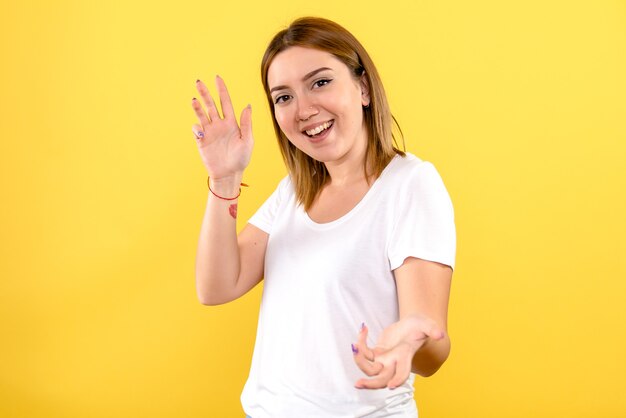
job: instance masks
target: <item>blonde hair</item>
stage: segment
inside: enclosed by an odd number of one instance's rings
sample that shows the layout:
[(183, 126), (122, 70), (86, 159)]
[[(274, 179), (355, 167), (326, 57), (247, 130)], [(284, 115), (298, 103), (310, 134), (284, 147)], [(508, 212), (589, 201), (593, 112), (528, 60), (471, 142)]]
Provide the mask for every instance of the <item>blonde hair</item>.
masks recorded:
[(324, 163), (317, 161), (295, 147), (281, 130), (276, 120), (273, 101), (269, 91), (267, 76), (269, 68), (276, 55), (292, 46), (296, 46), (316, 49), (331, 53), (349, 68), (355, 79), (360, 79), (364, 74), (369, 88), (370, 104), (363, 109), (368, 138), (368, 142), (363, 169), (368, 182), (371, 175), (378, 177), (390, 161), (396, 154), (405, 155), (403, 151), (397, 149), (393, 129), (394, 123), (402, 138), (402, 132), (390, 111), (383, 85), (373, 62), (364, 48), (350, 32), (336, 23), (326, 19), (314, 17), (304, 17), (296, 20), (285, 29), (277, 33), (268, 45), (261, 63), (261, 77), (272, 115), (273, 123), (282, 155), (293, 182), (298, 203), (303, 204), (306, 211), (309, 209), (320, 191), (330, 178), (329, 174)]

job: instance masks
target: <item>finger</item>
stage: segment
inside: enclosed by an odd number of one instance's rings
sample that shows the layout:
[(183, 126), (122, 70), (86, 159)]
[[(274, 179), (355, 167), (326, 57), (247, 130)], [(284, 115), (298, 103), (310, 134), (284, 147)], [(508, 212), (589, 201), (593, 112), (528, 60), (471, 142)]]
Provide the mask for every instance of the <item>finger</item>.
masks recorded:
[(359, 333), (359, 338), (358, 345), (360, 350), (362, 350), (363, 354), (368, 361), (374, 361), (375, 357), (372, 351), (367, 345), (367, 341), (368, 329), (364, 323), (362, 323), (360, 332)]
[(200, 142), (204, 139), (204, 132), (201, 125), (197, 124), (194, 124), (192, 127), (192, 131), (197, 141)]
[(363, 389), (378, 389), (386, 387), (389, 381), (395, 373), (395, 363), (391, 363), (384, 366), (380, 373), (375, 377), (371, 379), (360, 379), (355, 385), (356, 388)]
[(439, 340), (445, 337), (446, 333), (436, 322), (428, 318), (421, 317), (412, 323), (412, 328), (409, 335), (410, 339), (417, 341), (425, 342), (426, 339), (430, 338), (434, 340)]
[(354, 356), (354, 360), (358, 367), (368, 376), (375, 376), (379, 374), (383, 368), (382, 363), (369, 361), (363, 354), (363, 353), (359, 346), (353, 344), (352, 349)]
[(217, 110), (215, 103), (206, 86), (201, 80), (197, 80), (196, 84), (198, 92), (199, 92), (207, 108), (207, 112), (211, 122), (219, 120), (220, 116)]
[(243, 139), (248, 139), (253, 137), (252, 133), (251, 106), (250, 104), (244, 108), (241, 114), (240, 121), (240, 126), (241, 134)]
[(424, 330), (423, 332), (426, 336), (431, 338), (435, 340), (439, 340), (445, 337), (445, 331), (444, 331), (433, 321), (431, 325)]
[(230, 97), (226, 86), (224, 81), (220, 76), (216, 76), (216, 83), (222, 109), (222, 114), (224, 115), (224, 119), (234, 119), (234, 111)]
[(389, 350), (382, 347), (377, 347), (379, 346), (372, 348), (372, 352), (375, 359), (376, 358), (384, 353)]
[(394, 389), (406, 382), (409, 377), (411, 368), (410, 364), (397, 364), (395, 373), (386, 386), (390, 389)]
[(404, 350), (399, 350), (398, 357), (397, 357), (395, 373), (389, 381), (387, 385), (388, 389), (394, 389), (399, 386), (403, 384), (409, 377), (411, 369), (412, 361), (412, 356), (410, 351)]
[(198, 100), (196, 98), (192, 98), (192, 107), (194, 110), (198, 119), (203, 127), (208, 127), (210, 122), (207, 116)]

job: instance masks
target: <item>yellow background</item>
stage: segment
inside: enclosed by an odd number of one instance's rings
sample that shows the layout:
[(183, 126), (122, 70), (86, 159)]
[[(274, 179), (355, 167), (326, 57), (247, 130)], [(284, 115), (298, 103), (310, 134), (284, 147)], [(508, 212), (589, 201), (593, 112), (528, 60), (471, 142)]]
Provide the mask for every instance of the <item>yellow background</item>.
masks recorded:
[(352, 31), (369, 50), (381, 73), (394, 112), (404, 130), (408, 150), (436, 164), (454, 201), (459, 240), (450, 309), (451, 357), (437, 375), (415, 382), (420, 417), (626, 417), (626, 259), (626, 163), (626, 3), (622, 1), (464, 1), (277, 1), (272, 3), (228, 1), (129, 2), (117, 0), (96, 3), (75, 1), (21, 3), (4, 1), (0, 7), (1, 78), (0, 225), (0, 417), (241, 417), (239, 396), (249, 370), (261, 288), (232, 303), (221, 307), (201, 307), (194, 292), (194, 262), (196, 242), (207, 195), (206, 176), (189, 127), (196, 121), (190, 105), (196, 77), (212, 85), (216, 73), (228, 82), (237, 111), (252, 103), (256, 144), (239, 212), (240, 228), (284, 176), (259, 78), (259, 61), (270, 37), (297, 16), (312, 14), (332, 18)]

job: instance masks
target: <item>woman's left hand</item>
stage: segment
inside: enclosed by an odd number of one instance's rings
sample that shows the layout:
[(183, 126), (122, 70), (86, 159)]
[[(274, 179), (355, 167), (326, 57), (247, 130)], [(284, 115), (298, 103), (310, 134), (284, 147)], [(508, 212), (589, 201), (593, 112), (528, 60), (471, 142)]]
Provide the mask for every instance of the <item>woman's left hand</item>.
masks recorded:
[(393, 389), (404, 383), (409, 377), (412, 367), (412, 361), (415, 354), (426, 343), (428, 339), (439, 340), (445, 337), (445, 332), (431, 319), (417, 315), (409, 315), (384, 329), (374, 348), (368, 347), (366, 341), (368, 330), (364, 323), (359, 334), (359, 343), (353, 344), (354, 360), (358, 366), (370, 379), (359, 379), (354, 386), (360, 389), (378, 389), (386, 387)]

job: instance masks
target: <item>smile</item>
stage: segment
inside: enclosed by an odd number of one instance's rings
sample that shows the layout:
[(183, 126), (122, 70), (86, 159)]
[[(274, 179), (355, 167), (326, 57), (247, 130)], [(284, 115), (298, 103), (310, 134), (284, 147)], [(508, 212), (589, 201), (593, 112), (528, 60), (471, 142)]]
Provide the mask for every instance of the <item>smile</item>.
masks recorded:
[(318, 126), (312, 129), (307, 130), (303, 131), (310, 137), (313, 137), (328, 129), (333, 125), (334, 121), (335, 120), (332, 120), (325, 122)]

